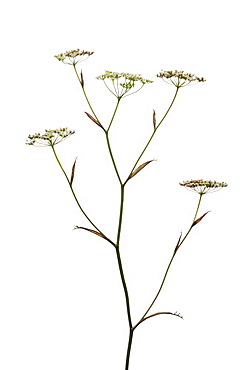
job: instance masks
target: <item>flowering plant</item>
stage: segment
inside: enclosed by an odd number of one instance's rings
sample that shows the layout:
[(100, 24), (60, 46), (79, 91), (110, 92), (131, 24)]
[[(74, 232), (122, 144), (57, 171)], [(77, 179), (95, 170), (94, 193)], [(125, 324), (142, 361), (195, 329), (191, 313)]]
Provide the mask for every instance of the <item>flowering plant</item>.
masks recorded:
[(180, 235), (158, 290), (139, 320), (134, 323), (132, 319), (130, 300), (128, 292), (128, 285), (124, 273), (124, 269), (121, 257), (121, 246), (120, 242), (122, 227), (125, 188), (129, 181), (153, 161), (152, 160), (139, 164), (142, 157), (160, 126), (166, 117), (172, 106), (177, 96), (179, 89), (188, 85), (205, 81), (204, 77), (198, 77), (192, 74), (181, 71), (162, 71), (156, 76), (175, 87), (175, 92), (171, 103), (159, 122), (157, 122), (155, 110), (153, 113), (153, 131), (129, 172), (124, 180), (120, 173), (113, 153), (109, 136), (109, 132), (115, 119), (118, 107), (122, 98), (128, 96), (137, 92), (147, 84), (154, 82), (152, 80), (142, 78), (140, 74), (122, 73), (107, 71), (102, 75), (97, 77), (98, 80), (102, 80), (110, 91), (117, 99), (115, 108), (111, 119), (108, 123), (107, 127), (101, 122), (90, 102), (85, 90), (84, 79), (82, 71), (78, 72), (77, 68), (77, 64), (92, 55), (94, 53), (78, 49), (56, 55), (57, 60), (69, 65), (73, 66), (76, 75), (82, 89), (82, 91), (90, 109), (90, 113), (85, 112), (88, 118), (99, 127), (103, 130), (110, 159), (116, 175), (120, 189), (119, 214), (117, 232), (115, 241), (108, 237), (105, 232), (94, 223), (78, 200), (73, 187), (73, 182), (75, 177), (76, 159), (73, 164), (70, 176), (66, 172), (59, 159), (54, 146), (75, 133), (75, 131), (65, 128), (45, 130), (44, 134), (39, 134), (29, 135), (26, 144), (36, 146), (50, 146), (57, 161), (65, 177), (76, 203), (92, 228), (80, 226), (75, 226), (75, 229), (82, 229), (104, 239), (114, 248), (123, 290), (125, 297), (126, 311), (129, 328), (129, 332), (128, 345), (126, 345), (126, 349), (125, 370), (128, 370), (130, 365), (130, 356), (134, 332), (141, 323), (155, 316), (168, 314), (183, 318), (178, 312), (174, 312), (162, 311), (149, 314), (161, 291), (172, 263), (177, 252), (195, 225), (197, 225), (205, 216), (208, 212), (205, 213), (199, 217), (197, 217), (201, 201), (203, 195), (218, 190), (228, 185), (224, 182), (198, 180), (184, 181), (180, 185), (199, 194), (198, 204), (190, 227), (184, 236)]

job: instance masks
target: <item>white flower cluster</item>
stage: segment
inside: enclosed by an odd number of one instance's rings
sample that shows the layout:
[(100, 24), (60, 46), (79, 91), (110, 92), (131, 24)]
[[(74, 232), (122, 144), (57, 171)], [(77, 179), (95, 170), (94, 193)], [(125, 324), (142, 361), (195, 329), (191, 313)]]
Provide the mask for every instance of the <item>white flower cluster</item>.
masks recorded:
[(179, 185), (183, 186), (189, 190), (195, 191), (196, 192), (200, 194), (204, 194), (208, 192), (213, 192), (219, 190), (224, 187), (227, 187), (228, 185), (227, 183), (223, 182), (219, 182), (208, 180), (210, 181), (198, 180), (191, 180), (189, 181), (185, 181)]
[(41, 135), (40, 133), (37, 133), (33, 135), (29, 135), (27, 140), (26, 143), (27, 145), (42, 146), (53, 146), (64, 140), (76, 132), (67, 128), (61, 128), (59, 129), (51, 130), (45, 129), (45, 134)]
[(178, 70), (170, 71), (163, 71), (163, 70), (156, 76), (167, 80), (166, 82), (170, 81), (170, 83), (177, 87), (182, 87), (191, 83), (192, 82), (205, 82), (206, 80), (202, 77), (198, 77), (193, 74), (188, 73), (184, 73), (184, 71), (176, 71)]
[(141, 88), (147, 83), (152, 83), (153, 81), (146, 79), (142, 78), (140, 74), (121, 73), (109, 71), (105, 71), (105, 74), (95, 77), (99, 80), (103, 80), (105, 82), (106, 78), (112, 81), (114, 90), (109, 89), (114, 95), (118, 97), (122, 97), (131, 89), (135, 87), (135, 82), (139, 82), (142, 84), (140, 88)]
[(142, 83), (143, 84), (147, 83), (151, 83), (154, 82), (146, 79), (143, 79), (140, 74), (121, 73), (108, 71), (105, 71), (105, 74), (97, 77), (96, 78), (100, 80), (110, 79), (113, 81), (120, 78), (124, 78), (125, 80), (133, 83), (138, 81)]
[(63, 62), (63, 63), (71, 65), (75, 65), (80, 62), (86, 59), (95, 52), (84, 51), (84, 50), (77, 49), (75, 50), (74, 50), (56, 55), (55, 56), (58, 60)]

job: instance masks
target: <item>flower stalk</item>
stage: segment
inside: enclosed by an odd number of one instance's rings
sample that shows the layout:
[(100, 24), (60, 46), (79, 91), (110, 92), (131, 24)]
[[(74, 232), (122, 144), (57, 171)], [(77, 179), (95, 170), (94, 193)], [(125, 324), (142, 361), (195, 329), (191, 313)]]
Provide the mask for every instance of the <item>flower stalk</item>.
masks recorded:
[(73, 188), (72, 183), (69, 179), (59, 159), (55, 150), (54, 145), (51, 145), (52, 150), (55, 157), (58, 163), (58, 164), (62, 171), (68, 183), (73, 196), (80, 210), (89, 222), (103, 237), (105, 239), (111, 244), (115, 247), (115, 244), (99, 229), (89, 217), (80, 204), (76, 195)]
[(178, 93), (179, 87), (177, 87), (173, 98), (170, 105), (169, 106), (166, 112), (160, 121), (157, 126), (155, 124), (154, 130), (149, 139), (147, 143), (139, 156), (131, 170), (130, 174), (127, 179), (126, 181), (127, 183), (128, 179), (131, 175), (135, 169), (140, 160), (151, 142), (157, 130), (160, 126), (166, 117), (173, 105)]

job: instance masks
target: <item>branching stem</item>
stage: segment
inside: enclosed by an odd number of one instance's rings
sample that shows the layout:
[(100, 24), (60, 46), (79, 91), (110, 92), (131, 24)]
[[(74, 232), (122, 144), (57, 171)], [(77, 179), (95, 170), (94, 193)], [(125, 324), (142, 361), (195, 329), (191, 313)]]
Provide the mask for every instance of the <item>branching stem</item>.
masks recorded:
[(161, 291), (164, 284), (169, 270), (176, 254), (178, 250), (185, 240), (190, 232), (193, 226), (193, 222), (195, 221), (200, 205), (202, 196), (204, 194), (200, 194), (198, 203), (193, 220), (191, 224), (191, 226), (188, 230), (186, 234), (182, 240), (178, 242), (178, 244), (175, 249), (168, 265), (162, 281), (159, 289), (157, 293), (147, 310), (142, 317), (134, 327), (134, 329), (142, 322), (146, 319), (146, 316), (154, 304), (158, 297)]
[(51, 145), (51, 147), (53, 151), (55, 157), (69, 185), (70, 189), (77, 204), (79, 208), (84, 215), (90, 223), (105, 239), (111, 244), (115, 246), (115, 244), (99, 229), (92, 221), (88, 216), (81, 206), (74, 191), (69, 179), (59, 159), (55, 150), (54, 145)]
[[(129, 326), (129, 337), (126, 357), (125, 370), (129, 370), (129, 365), (130, 357), (133, 335), (135, 328), (143, 321), (150, 317), (155, 316), (162, 313), (159, 313), (146, 317), (146, 313), (147, 314), (157, 298), (161, 290), (166, 278), (167, 274), (177, 250), (176, 249), (172, 257), (165, 274), (164, 278), (157, 294), (150, 306), (144, 315), (138, 323), (133, 327), (132, 322), (130, 307), (130, 302), (129, 295), (125, 278), (122, 263), (120, 252), (120, 239), (122, 227), (123, 212), (124, 204), (124, 196), (125, 186), (130, 176), (136, 167), (141, 158), (152, 140), (157, 130), (163, 121), (166, 117), (172, 106), (176, 98), (179, 88), (177, 87), (173, 98), (171, 103), (169, 107), (164, 115), (161, 120), (155, 128), (147, 143), (139, 156), (126, 180), (123, 184), (113, 154), (111, 147), (109, 136), (109, 131), (111, 127), (121, 100), (122, 96), (117, 96), (117, 103), (111, 119), (107, 130), (104, 129), (108, 149), (110, 156), (115, 172), (120, 184), (121, 194), (117, 236), (115, 245), (116, 249), (116, 253), (119, 270), (124, 292), (126, 304), (127, 314)], [(81, 80), (78, 74), (75, 66), (74, 65), (75, 72), (80, 83), (86, 100), (96, 120), (100, 122), (93, 109), (86, 94), (84, 87), (84, 82), (81, 76)], [(96, 229), (101, 233), (97, 227)], [(84, 214), (86, 213), (81, 209)]]
[(174, 103), (175, 99), (176, 99), (179, 88), (177, 87), (173, 98), (171, 103), (169, 107), (164, 115), (161, 120), (155, 128), (150, 138), (139, 156), (132, 169), (127, 179), (128, 179), (130, 175), (134, 170), (139, 162), (153, 138), (157, 130), (160, 126), (161, 124), (164, 120), (169, 112), (171, 108)]

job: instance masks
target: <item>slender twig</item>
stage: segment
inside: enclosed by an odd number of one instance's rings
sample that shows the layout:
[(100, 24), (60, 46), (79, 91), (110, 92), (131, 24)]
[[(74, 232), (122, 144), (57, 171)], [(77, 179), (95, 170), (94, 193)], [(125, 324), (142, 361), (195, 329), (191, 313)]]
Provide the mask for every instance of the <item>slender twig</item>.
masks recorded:
[(76, 202), (79, 208), (84, 215), (90, 223), (105, 239), (111, 244), (115, 246), (115, 243), (108, 238), (92, 221), (88, 216), (81, 206), (78, 200), (74, 191), (71, 183), (60, 161), (55, 150), (53, 145), (51, 145), (51, 147), (52, 149), (56, 159), (62, 171), (65, 176), (68, 183), (71, 191)]
[(117, 99), (117, 103), (111, 119), (109, 126), (107, 130), (108, 133), (115, 117), (116, 112), (118, 108), (121, 98), (122, 97), (118, 97)]
[(194, 225), (194, 222), (196, 219), (198, 212), (200, 206), (203, 193), (202, 193), (200, 194), (199, 195), (199, 199), (196, 211), (192, 222), (190, 227), (184, 237), (179, 244), (177, 249), (180, 248), (180, 247), (183, 243), (189, 234)]
[(157, 130), (160, 126), (163, 121), (166, 117), (172, 106), (177, 96), (177, 95), (179, 88), (178, 86), (174, 95), (174, 96), (170, 105), (166, 112), (161, 120), (155, 128), (151, 136), (138, 158), (131, 170), (129, 176), (127, 178), (126, 183), (129, 177), (136, 167), (141, 158), (152, 140)]
[(170, 268), (176, 253), (177, 253), (177, 249), (176, 251), (174, 251), (170, 261), (166, 270), (165, 274), (158, 291), (155, 297), (150, 305), (142, 317), (134, 327), (135, 328), (143, 321), (145, 317), (152, 307), (157, 299), (161, 291), (167, 276), (168, 272)]
[[(117, 97), (117, 103), (111, 119), (107, 130), (104, 129), (105, 134), (107, 143), (108, 151), (109, 149), (110, 157), (111, 159), (120, 184), (122, 184), (122, 182), (116, 165), (112, 151), (111, 146), (109, 139), (109, 130), (112, 124), (116, 114), (121, 98), (120, 96), (118, 99)], [(86, 100), (95, 119), (99, 122), (101, 122), (100, 121), (92, 107), (89, 100), (85, 90), (83, 81), (80, 78), (75, 65), (73, 66), (74, 70), (81, 86), (82, 90)]]
[(194, 220), (195, 220), (200, 206), (202, 194), (200, 194), (200, 195), (197, 207), (195, 213), (195, 215), (191, 224), (191, 226), (184, 237), (180, 242), (181, 237), (175, 249), (168, 265), (162, 281), (157, 293), (150, 305), (142, 317), (134, 327), (134, 329), (142, 322), (143, 322), (147, 314), (150, 310), (154, 304), (158, 297), (161, 291), (164, 284), (169, 270), (176, 254), (178, 250), (185, 240), (190, 232), (193, 226)]
[(144, 321), (155, 316), (164, 314), (168, 314), (179, 317), (183, 319), (183, 317), (179, 314), (176, 312), (175, 313), (169, 312), (159, 312), (154, 314), (153, 314), (146, 317), (140, 321), (133, 327), (133, 330), (135, 330), (138, 325)]
[(117, 167), (113, 154), (111, 147), (110, 141), (109, 138), (109, 134), (107, 130), (105, 133), (106, 137), (107, 145), (109, 151), (110, 157), (112, 161), (116, 174), (121, 186), (122, 186), (122, 181), (118, 171)]
[(81, 80), (78, 73), (75, 65), (73, 65), (74, 69), (75, 72), (80, 84), (83, 91), (83, 93), (88, 104), (91, 110), (91, 111), (96, 119), (96, 120), (100, 122), (97, 116), (92, 107), (88, 98), (85, 90), (83, 81), (81, 81)]

